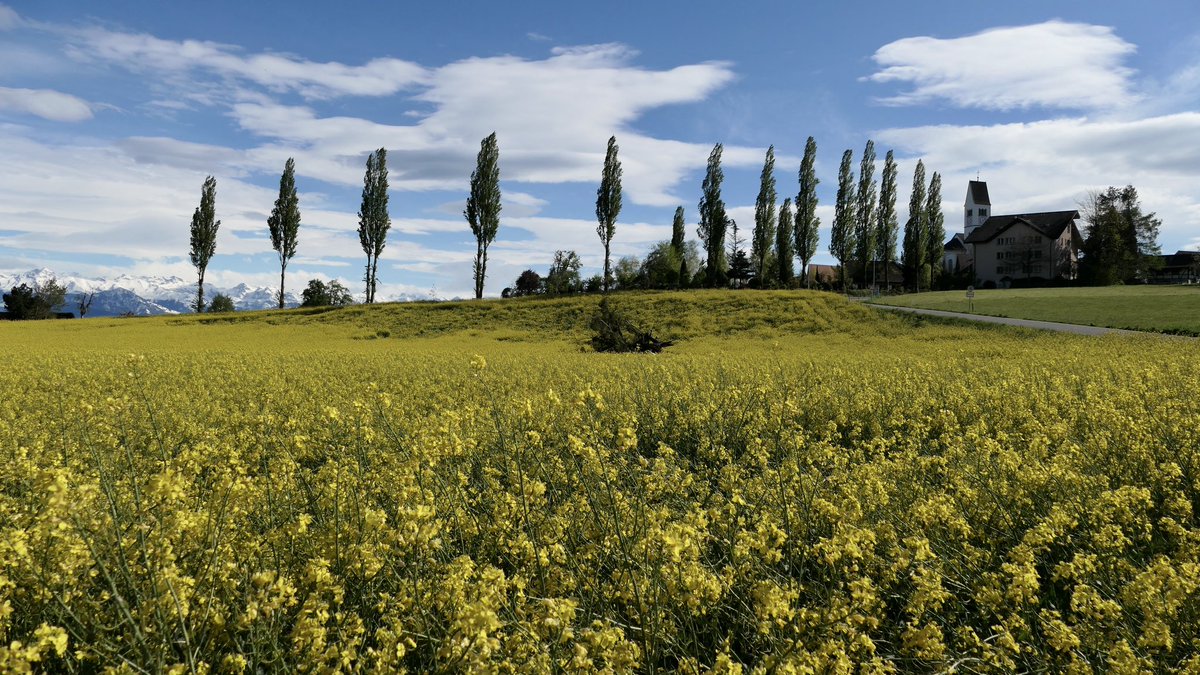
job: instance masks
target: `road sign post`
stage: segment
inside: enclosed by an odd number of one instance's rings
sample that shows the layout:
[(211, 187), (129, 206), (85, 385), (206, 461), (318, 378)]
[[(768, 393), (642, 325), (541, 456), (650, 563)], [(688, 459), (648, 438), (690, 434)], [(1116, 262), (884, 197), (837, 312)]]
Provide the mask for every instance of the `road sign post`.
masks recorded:
[(969, 312), (973, 313), (973, 300), (975, 293), (973, 286), (968, 286), (966, 293), (966, 297), (968, 301), (969, 308)]

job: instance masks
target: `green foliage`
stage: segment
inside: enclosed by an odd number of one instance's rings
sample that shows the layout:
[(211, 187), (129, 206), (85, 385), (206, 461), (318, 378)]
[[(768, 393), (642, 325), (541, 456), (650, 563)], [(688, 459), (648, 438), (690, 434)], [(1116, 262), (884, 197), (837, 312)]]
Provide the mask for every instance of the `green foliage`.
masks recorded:
[(1158, 261), (1156, 256), (1161, 252), (1157, 242), (1161, 221), (1152, 213), (1143, 213), (1136, 189), (1130, 185), (1123, 188), (1110, 187), (1102, 192), (1092, 194), (1083, 209), (1086, 222), (1079, 274), (1084, 281), (1096, 285), (1106, 285), (1131, 282), (1145, 278)]
[(496, 133), (494, 132), (481, 141), (481, 146), (477, 156), (477, 165), (471, 176), (470, 183), (470, 193), (467, 200), (464, 215), (476, 240), (477, 250), (473, 267), (474, 290), (476, 299), (482, 298), (486, 276), (487, 258), (488, 249), (497, 234), (501, 209), (500, 174), (498, 160), (499, 153)]
[(935, 171), (931, 177), (925, 206), (924, 221), (927, 232), (925, 239), (928, 248), (926, 259), (930, 271), (929, 282), (929, 288), (933, 287), (942, 271), (942, 262), (946, 233), (944, 225), (944, 217), (941, 206), (942, 199), (941, 194), (942, 181), (939, 173)]
[(928, 243), (928, 230), (925, 220), (927, 213), (925, 208), (926, 196), (925, 168), (922, 160), (918, 160), (914, 173), (909, 205), (909, 218), (905, 225), (903, 241), (902, 262), (909, 286), (920, 291), (922, 270), (927, 263)]
[(591, 342), (593, 349), (598, 352), (613, 352), (617, 353), (638, 352), (657, 353), (673, 343), (657, 340), (650, 331), (639, 327), (626, 317), (610, 302), (608, 297), (603, 297), (589, 325), (594, 332)]
[(702, 184), (702, 198), (698, 205), (700, 216), (700, 221), (697, 234), (706, 252), (705, 275), (708, 287), (724, 286), (726, 277), (725, 237), (729, 222), (721, 195), (721, 185), (724, 176), (720, 164), (723, 147), (719, 142), (714, 147), (708, 159), (706, 174)]
[(854, 178), (852, 170), (852, 150), (846, 149), (843, 154), (839, 170), (839, 179), (835, 210), (834, 222), (831, 229), (829, 251), (838, 262), (841, 269), (841, 283), (844, 290), (848, 282), (846, 269), (855, 249), (855, 208), (856, 204)]
[(613, 135), (608, 142), (601, 183), (598, 189), (595, 212), (598, 220), (597, 233), (604, 247), (604, 292), (611, 288), (610, 250), (611, 242), (615, 233), (616, 221), (622, 208), (621, 181), (623, 172), (618, 156), (619, 148)]
[(779, 221), (776, 233), (775, 249), (776, 271), (776, 283), (781, 288), (790, 288), (794, 274), (793, 262), (794, 254), (793, 244), (794, 230), (794, 218), (791, 205), (791, 198), (787, 197), (779, 209)]
[(760, 178), (760, 188), (756, 199), (755, 212), (755, 223), (751, 239), (751, 255), (755, 275), (761, 282), (765, 280), (769, 262), (775, 242), (777, 225), (776, 208), (776, 180), (773, 174), (775, 160), (773, 144), (767, 150)]
[(298, 230), (301, 219), (298, 196), (295, 185), (294, 169), (294, 159), (288, 157), (280, 180), (279, 193), (268, 221), (268, 225), (273, 249), (278, 253), (281, 267), (278, 308), (284, 308), (285, 300), (285, 272), (289, 261), (295, 255), (298, 243)]
[(558, 250), (555, 254), (551, 267), (544, 281), (545, 292), (554, 295), (576, 293), (583, 290), (583, 285), (580, 277), (581, 261), (576, 252), (572, 250)]
[(875, 258), (882, 262), (885, 285), (890, 281), (890, 265), (895, 260), (898, 235), (898, 222), (895, 206), (897, 169), (893, 151), (889, 150), (886, 155), (881, 184), (877, 214), (876, 233), (876, 247)]
[(624, 256), (617, 261), (613, 272), (618, 289), (627, 290), (645, 287), (644, 278), (642, 274), (642, 264), (636, 256), (628, 255), (630, 256)]
[(56, 279), (51, 278), (44, 283), (36, 283), (32, 286), (22, 283), (3, 295), (3, 300), (10, 320), (40, 320), (53, 318), (54, 310), (65, 302), (66, 290)]
[(229, 296), (218, 293), (213, 298), (207, 311), (210, 313), (227, 313), (236, 311), (235, 303)]
[(220, 223), (215, 217), (216, 178), (210, 175), (203, 183), (200, 205), (193, 214), (190, 230), (190, 259), (198, 274), (198, 283), (197, 298), (193, 309), (198, 313), (203, 312), (205, 308), (204, 297), (204, 281), (206, 269), (215, 252), (217, 235)]
[(874, 177), (876, 158), (873, 141), (868, 139), (860, 163), (860, 170), (856, 196), (855, 223), (855, 251), (854, 256), (859, 277), (864, 287), (872, 283), (870, 267), (876, 250), (876, 186)]
[(302, 292), (302, 307), (342, 306), (351, 304), (355, 301), (349, 290), (336, 280), (332, 280), (327, 284), (318, 279), (313, 279), (308, 282), (307, 288)]
[(546, 290), (543, 280), (537, 272), (531, 269), (527, 269), (521, 273), (515, 281), (513, 286), (511, 296), (516, 297), (534, 295), (542, 293)]
[(795, 240), (795, 255), (801, 259), (801, 274), (806, 285), (811, 287), (811, 280), (808, 274), (808, 265), (817, 252), (819, 241), (819, 230), (820, 220), (816, 215), (818, 200), (816, 188), (820, 181), (815, 174), (816, 146), (814, 138), (810, 136), (807, 140), (799, 174), (799, 190), (796, 200), (796, 211), (794, 228)]
[(359, 218), (358, 232), (362, 248), (367, 257), (364, 279), (365, 285), (365, 302), (369, 304), (374, 302), (378, 282), (377, 275), (378, 260), (386, 244), (386, 237), (391, 224), (388, 209), (388, 172), (386, 164), (386, 148), (380, 148), (369, 155), (367, 159)]
[(673, 217), (671, 247), (678, 253), (682, 253), (685, 240), (685, 215), (683, 206), (678, 206)]

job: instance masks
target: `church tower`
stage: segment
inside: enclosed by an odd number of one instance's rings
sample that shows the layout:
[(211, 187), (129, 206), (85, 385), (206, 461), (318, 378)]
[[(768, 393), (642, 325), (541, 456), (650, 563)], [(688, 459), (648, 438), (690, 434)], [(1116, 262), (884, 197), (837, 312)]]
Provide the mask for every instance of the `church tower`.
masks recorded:
[(974, 180), (969, 182), (964, 208), (964, 235), (968, 236), (986, 221), (990, 215), (991, 205), (986, 182)]

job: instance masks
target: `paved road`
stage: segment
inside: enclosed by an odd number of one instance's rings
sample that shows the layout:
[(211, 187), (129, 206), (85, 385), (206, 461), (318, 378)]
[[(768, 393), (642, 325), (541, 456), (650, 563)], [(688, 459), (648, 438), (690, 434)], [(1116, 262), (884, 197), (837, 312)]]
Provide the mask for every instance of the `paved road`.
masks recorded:
[(1001, 317), (905, 307), (868, 303), (864, 303), (871, 307), (887, 310), (907, 312), (931, 316), (960, 319), (989, 323), (995, 323), (1028, 328), (1073, 333), (1085, 335), (1103, 335), (1112, 333), (1130, 335), (1161, 335), (1156, 333), (1149, 333), (1119, 329), (1052, 322)]

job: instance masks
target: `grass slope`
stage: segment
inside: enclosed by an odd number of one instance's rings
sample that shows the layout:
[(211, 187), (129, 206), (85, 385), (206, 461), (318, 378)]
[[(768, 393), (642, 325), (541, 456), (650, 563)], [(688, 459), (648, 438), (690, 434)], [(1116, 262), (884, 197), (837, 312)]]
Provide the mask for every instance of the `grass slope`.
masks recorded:
[[(1179, 334), (1200, 335), (1200, 288), (1189, 286), (1115, 286), (1111, 287), (976, 290), (973, 313), (986, 315)], [(968, 303), (963, 290), (905, 295), (881, 299), (881, 304), (961, 312), (968, 312)]]

